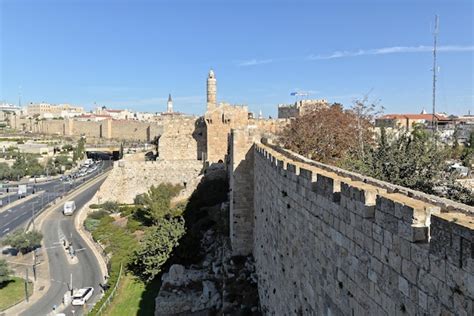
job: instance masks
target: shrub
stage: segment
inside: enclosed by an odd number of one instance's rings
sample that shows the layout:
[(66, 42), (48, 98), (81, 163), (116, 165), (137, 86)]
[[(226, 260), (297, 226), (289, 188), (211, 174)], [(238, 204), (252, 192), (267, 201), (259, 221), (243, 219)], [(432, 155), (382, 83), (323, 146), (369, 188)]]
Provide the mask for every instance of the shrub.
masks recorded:
[(38, 231), (34, 231), (24, 232), (20, 230), (6, 236), (3, 242), (3, 245), (9, 245), (24, 254), (40, 246), (43, 235)]
[(100, 220), (92, 218), (87, 218), (84, 222), (84, 226), (87, 231), (92, 232), (96, 230), (100, 223)]
[(120, 209), (119, 208), (122, 217), (126, 217), (131, 215), (136, 212), (137, 208), (136, 206), (132, 205), (133, 206), (127, 205), (125, 206), (121, 206)]
[(0, 285), (5, 282), (10, 280), (10, 276), (12, 271), (10, 270), (6, 261), (7, 260), (1, 259), (0, 260)]
[(132, 233), (138, 230), (142, 229), (142, 225), (140, 221), (137, 220), (132, 217), (129, 217), (127, 221), (127, 226), (126, 226), (128, 230)]
[(107, 211), (103, 210), (97, 210), (99, 211), (94, 211), (89, 214), (88, 217), (88, 218), (92, 219), (99, 220), (108, 215)]
[(108, 212), (113, 213), (118, 212), (120, 207), (118, 203), (114, 201), (105, 201), (101, 206), (102, 209)]

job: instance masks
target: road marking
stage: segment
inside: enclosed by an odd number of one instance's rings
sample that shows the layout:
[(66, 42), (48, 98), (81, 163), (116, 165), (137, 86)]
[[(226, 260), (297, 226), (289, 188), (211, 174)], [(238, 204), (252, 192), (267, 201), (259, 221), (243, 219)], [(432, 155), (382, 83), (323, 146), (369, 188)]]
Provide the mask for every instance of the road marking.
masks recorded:
[(7, 229), (3, 230), (3, 233), (7, 232), (11, 229), (9, 228), (5, 228)]
[(17, 216), (10, 221), (4, 225), (2, 226), (5, 227), (7, 226), (19, 218), (25, 215), (27, 213), (22, 213), (24, 214), (21, 214)]

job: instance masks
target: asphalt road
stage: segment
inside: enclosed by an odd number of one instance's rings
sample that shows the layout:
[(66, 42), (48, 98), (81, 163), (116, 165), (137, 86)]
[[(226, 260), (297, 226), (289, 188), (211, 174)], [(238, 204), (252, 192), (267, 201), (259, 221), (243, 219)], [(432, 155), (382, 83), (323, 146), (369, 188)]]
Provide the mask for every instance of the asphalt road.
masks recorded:
[(36, 192), (40, 191), (44, 191), (43, 195), (34, 197), (24, 203), (21, 203), (11, 208), (5, 207), (8, 209), (0, 213), (0, 238), (26, 224), (35, 216), (36, 216), (43, 211), (46, 204), (70, 191), (88, 180), (96, 176), (101, 170), (103, 168), (110, 166), (111, 162), (109, 161), (102, 161), (98, 166), (97, 170), (89, 174), (69, 182), (61, 181), (59, 179), (50, 181), (48, 182), (35, 184), (35, 188)]
[[(105, 282), (102, 278), (98, 261), (87, 244), (77, 232), (74, 226), (74, 216), (63, 216), (62, 211), (64, 203), (60, 203), (47, 217), (43, 223), (44, 246), (47, 252), (48, 257), (51, 281), (51, 286), (41, 299), (24, 311), (21, 315), (26, 316), (33, 316), (46, 315), (53, 312), (53, 306), (60, 306), (64, 295), (69, 289), (70, 278), (72, 274), (72, 285), (74, 289), (86, 287), (94, 287), (94, 292), (93, 296), (87, 303), (93, 303), (98, 299), (101, 289), (99, 284)], [(93, 196), (104, 180), (96, 183), (73, 198), (79, 211)], [(72, 241), (73, 246), (76, 251), (78, 262), (73, 264), (68, 261), (66, 252), (60, 243), (61, 237), (65, 237), (68, 241)], [(67, 315), (83, 315), (83, 307), (76, 307), (70, 306), (63, 312)]]

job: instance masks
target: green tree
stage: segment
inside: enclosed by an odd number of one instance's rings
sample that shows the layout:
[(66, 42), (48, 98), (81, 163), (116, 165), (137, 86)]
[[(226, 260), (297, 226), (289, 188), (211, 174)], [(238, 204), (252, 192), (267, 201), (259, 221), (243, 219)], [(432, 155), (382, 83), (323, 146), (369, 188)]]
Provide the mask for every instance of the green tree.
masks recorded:
[(73, 163), (69, 158), (69, 156), (61, 154), (57, 156), (56, 155), (54, 162), (55, 167), (58, 171), (63, 169), (60, 168), (64, 166), (67, 171), (73, 167)]
[(131, 262), (129, 264), (129, 269), (142, 279), (149, 281), (153, 279), (160, 273), (162, 265), (167, 261), (171, 253), (176, 246), (178, 246), (180, 238), (185, 234), (185, 229), (184, 220), (180, 217), (169, 219), (162, 219), (157, 225), (150, 228), (147, 232), (143, 241), (138, 249), (134, 251)]
[(85, 145), (86, 139), (83, 137), (82, 137), (78, 140), (77, 145), (73, 152), (73, 161), (75, 161), (80, 160), (84, 158), (85, 149)]
[(101, 209), (107, 212), (113, 213), (118, 212), (120, 207), (118, 203), (114, 201), (107, 201), (102, 204), (101, 205)]
[(66, 144), (62, 146), (62, 150), (65, 151), (69, 152), (73, 150), (74, 149), (73, 145), (69, 144)]
[(26, 155), (27, 173), (27, 175), (36, 176), (42, 175), (45, 171), (43, 166), (39, 163), (37, 158), (35, 156), (31, 155)]
[(470, 133), (468, 142), (460, 156), (461, 162), (462, 160), (463, 165), (470, 167), (470, 165), (474, 163), (474, 130), (470, 132)]
[(11, 169), (7, 163), (2, 163), (4, 162), (0, 163), (0, 178), (1, 180), (6, 179), (11, 179), (12, 173)]
[(361, 160), (354, 157), (342, 163), (342, 167), (374, 177), (384, 181), (433, 194), (433, 188), (442, 178), (445, 167), (445, 163), (448, 153), (442, 146), (437, 146), (429, 135), (424, 131), (422, 127), (415, 127), (414, 131), (410, 134), (404, 134), (392, 140), (388, 140), (384, 129), (382, 129), (380, 138), (376, 147), (372, 147), (365, 150), (363, 159)]
[(11, 271), (5, 259), (0, 259), (0, 285), (5, 282), (10, 280)]
[(11, 246), (11, 247), (16, 249), (22, 253), (26, 253), (40, 246), (43, 235), (38, 231), (32, 231), (24, 232), (20, 230), (8, 235), (3, 241), (2, 244)]
[(171, 199), (176, 196), (182, 190), (182, 186), (178, 185), (173, 185), (169, 183), (162, 184), (157, 186), (153, 186), (149, 189), (147, 193), (140, 195), (135, 198), (135, 201), (139, 203), (142, 207), (143, 218), (144, 217), (146, 221), (150, 221), (156, 224), (163, 218), (175, 215), (180, 215), (174, 213), (174, 209), (171, 209)]

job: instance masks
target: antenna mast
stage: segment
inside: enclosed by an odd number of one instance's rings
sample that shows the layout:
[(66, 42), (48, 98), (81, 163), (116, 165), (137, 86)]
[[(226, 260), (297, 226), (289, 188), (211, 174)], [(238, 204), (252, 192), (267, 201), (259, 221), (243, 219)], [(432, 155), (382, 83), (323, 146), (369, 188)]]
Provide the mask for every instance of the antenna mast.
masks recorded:
[(436, 119), (436, 91), (437, 69), (437, 46), (438, 24), (438, 19), (439, 21), (438, 15), (435, 15), (435, 23), (433, 35), (434, 35), (433, 57), (433, 67), (432, 71), (433, 71), (432, 104), (432, 122), (433, 134), (437, 134), (438, 125)]

